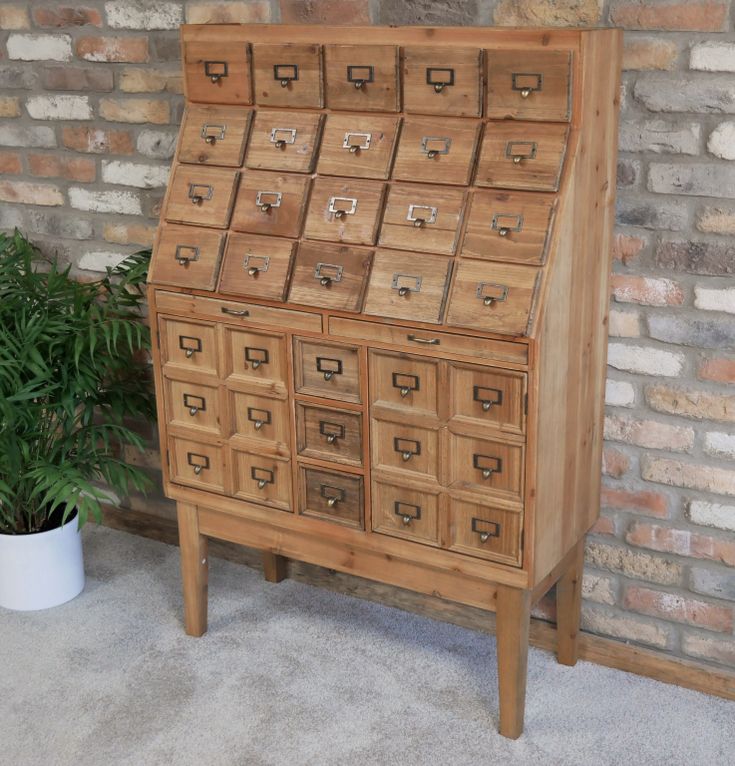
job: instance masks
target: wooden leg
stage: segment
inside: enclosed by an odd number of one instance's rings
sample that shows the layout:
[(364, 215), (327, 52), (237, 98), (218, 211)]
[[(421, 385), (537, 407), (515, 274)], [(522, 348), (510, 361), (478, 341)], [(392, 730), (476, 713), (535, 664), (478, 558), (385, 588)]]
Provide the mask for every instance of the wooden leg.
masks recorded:
[(287, 558), (269, 551), (263, 551), (262, 556), (265, 580), (272, 583), (278, 583), (287, 578)]
[(516, 740), (523, 732), (531, 601), (531, 591), (499, 585), (497, 596), (496, 629), (499, 687), (499, 731), (501, 735)]
[(557, 583), (556, 590), (557, 618), (557, 659), (559, 663), (571, 666), (576, 664), (578, 657), (578, 636), (580, 627), (581, 593), (584, 558), (584, 539), (578, 543), (572, 563)]
[(202, 636), (207, 630), (208, 582), (208, 542), (206, 537), (199, 533), (198, 515), (196, 506), (188, 503), (177, 502), (177, 507), (184, 603), (185, 630), (187, 634), (194, 636)]

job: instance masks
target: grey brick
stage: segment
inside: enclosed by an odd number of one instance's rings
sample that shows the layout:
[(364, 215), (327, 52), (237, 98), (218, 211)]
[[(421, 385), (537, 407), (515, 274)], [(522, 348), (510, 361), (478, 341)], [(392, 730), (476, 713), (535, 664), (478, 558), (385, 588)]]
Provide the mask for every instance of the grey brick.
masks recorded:
[(641, 163), (637, 161), (625, 159), (619, 159), (617, 166), (617, 187), (627, 187), (635, 185), (640, 175), (641, 167)]
[(0, 230), (12, 230), (16, 228), (23, 229), (23, 214), (20, 209), (11, 207), (6, 204), (0, 205)]
[(45, 89), (52, 90), (77, 91), (100, 91), (109, 92), (114, 88), (112, 69), (86, 68), (65, 66), (45, 67), (41, 73), (42, 84)]
[(162, 32), (150, 38), (150, 55), (152, 61), (167, 62), (179, 61), (181, 52), (180, 47), (180, 42), (178, 33), (168, 33)]
[(642, 123), (622, 122), (620, 129), (619, 147), (621, 151), (695, 155), (699, 153), (701, 126), (695, 122), (670, 122), (663, 120), (649, 120)]
[(735, 199), (735, 168), (724, 164), (685, 164), (651, 163), (649, 167), (648, 186), (649, 191), (667, 194), (681, 194), (693, 196), (715, 197)]
[(8, 65), (0, 65), (0, 90), (5, 89), (25, 89), (30, 90), (35, 88), (38, 83), (38, 76), (36, 71), (28, 67), (10, 64)]
[(93, 235), (93, 227), (90, 221), (80, 218), (78, 214), (50, 212), (34, 210), (29, 210), (27, 215), (28, 219), (28, 228), (36, 234), (82, 240), (90, 239)]
[(453, 0), (402, 0), (402, 2), (390, 3), (382, 3), (377, 23), (391, 25), (411, 24), (434, 25), (451, 25), (470, 26), (477, 23), (478, 9), (478, 0), (467, 0), (460, 2)]
[(714, 243), (695, 241), (668, 241), (659, 244), (654, 255), (654, 263), (660, 268), (672, 271), (681, 271), (699, 275), (720, 276), (735, 274), (735, 245), (720, 243)]
[(173, 156), (176, 144), (177, 134), (165, 131), (148, 129), (143, 129), (139, 135), (137, 141), (137, 148), (138, 152), (149, 158), (162, 159), (169, 159)]
[(641, 74), (634, 85), (634, 97), (653, 112), (715, 113), (730, 114), (735, 113), (735, 79), (729, 76), (714, 76), (705, 74), (684, 76), (677, 72), (672, 74), (658, 73)]
[(713, 348), (730, 347), (735, 341), (735, 319), (717, 319), (701, 320), (667, 314), (655, 314), (648, 317), (649, 336), (663, 342), (703, 348)]
[(635, 226), (657, 230), (680, 231), (687, 227), (688, 211), (685, 201), (669, 200), (630, 199), (624, 196), (617, 201), (617, 220), (619, 224)]
[(0, 124), (0, 146), (44, 148), (51, 148), (56, 147), (56, 138), (53, 128), (46, 126), (36, 126), (20, 125), (5, 123), (7, 124)]
[(690, 578), (690, 590), (717, 598), (731, 600), (735, 600), (735, 575), (731, 572), (722, 573), (700, 568), (692, 568)]

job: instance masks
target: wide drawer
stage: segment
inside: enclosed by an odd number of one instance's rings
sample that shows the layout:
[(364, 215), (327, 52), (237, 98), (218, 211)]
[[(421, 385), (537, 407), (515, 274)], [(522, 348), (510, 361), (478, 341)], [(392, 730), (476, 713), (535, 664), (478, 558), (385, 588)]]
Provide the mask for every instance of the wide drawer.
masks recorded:
[(254, 330), (224, 326), (224, 375), (230, 388), (236, 386), (281, 396), (285, 396), (287, 390), (286, 383), (288, 366), (285, 336), (280, 334), (261, 332)]
[(149, 281), (155, 283), (194, 288), (204, 290), (214, 290), (226, 235), (225, 232), (187, 226), (161, 223), (150, 268)]
[(373, 531), (423, 543), (439, 545), (439, 525), (440, 495), (436, 492), (418, 489), (403, 483), (394, 483), (381, 479), (372, 482), (372, 523)]
[(291, 272), (295, 241), (250, 234), (231, 233), (229, 237), (219, 283), (219, 292), (237, 295), (256, 297), (277, 301), (284, 301)]
[(222, 435), (222, 421), (218, 387), (182, 380), (173, 379), (164, 377), (164, 395), (168, 424), (173, 427), (217, 437)]
[(202, 167), (181, 164), (175, 167), (170, 185), (168, 200), (164, 216), (167, 221), (220, 228), (227, 228), (230, 218), (238, 175), (237, 171), (216, 168)]
[(400, 472), (406, 476), (425, 480), (431, 483), (440, 482), (440, 436), (438, 430), (405, 423), (372, 418), (372, 469), (385, 469), (395, 472)]
[(395, 112), (399, 110), (398, 59), (398, 48), (390, 45), (325, 45), (326, 98), (327, 105), (330, 109)]
[(230, 427), (233, 436), (240, 437), (259, 442), (259, 448), (265, 451), (275, 451), (287, 453), (290, 440), (289, 408), (287, 400), (253, 394), (249, 392), (229, 391), (229, 409), (231, 417)]
[(512, 511), (480, 503), (471, 502), (454, 496), (449, 496), (449, 549), (458, 552), (514, 565), (520, 566), (522, 561), (521, 541), (522, 515), (521, 511)]
[(352, 402), (360, 402), (359, 352), (357, 347), (338, 344), (326, 343), (320, 340), (310, 340), (294, 338), (294, 367), (295, 391), (302, 394), (330, 398)]
[(270, 455), (233, 449), (232, 454), (233, 488), (233, 496), (285, 511), (291, 511), (291, 468), (289, 460)]
[[(216, 330), (214, 325), (185, 319), (175, 319), (159, 318), (161, 355), (164, 366), (170, 368), (217, 377), (219, 356), (217, 351)], [(165, 312), (167, 304), (165, 299), (166, 293), (157, 293), (156, 299), (159, 312)]]
[(169, 469), (172, 482), (223, 494), (225, 490), (224, 463), (224, 448), (217, 445), (176, 437), (169, 437)]
[(257, 43), (253, 45), (253, 72), (255, 100), (258, 104), (277, 107), (302, 108), (311, 107), (318, 108), (323, 105), (322, 84), (322, 58), (320, 45), (284, 43), (277, 44)]
[(364, 494), (362, 477), (300, 466), (299, 471), (299, 511), (302, 515), (314, 517), (360, 529), (364, 529)]
[(219, 106), (200, 106), (192, 105), (187, 108), (182, 124), (178, 160), (185, 163), (213, 165), (231, 167), (240, 167), (242, 163), (252, 111), (238, 108)]
[(245, 162), (247, 168), (307, 173), (313, 170), (323, 117), (320, 113), (291, 111), (259, 110), (254, 119)]
[(361, 467), (363, 446), (362, 437), (362, 415), (359, 413), (307, 404), (303, 402), (296, 402), (296, 426), (298, 454), (306, 457)]
[(226, 42), (218, 41), (190, 41), (185, 43), (183, 54), (187, 97), (189, 101), (222, 104), (252, 104), (251, 67), (249, 44), (242, 42)]

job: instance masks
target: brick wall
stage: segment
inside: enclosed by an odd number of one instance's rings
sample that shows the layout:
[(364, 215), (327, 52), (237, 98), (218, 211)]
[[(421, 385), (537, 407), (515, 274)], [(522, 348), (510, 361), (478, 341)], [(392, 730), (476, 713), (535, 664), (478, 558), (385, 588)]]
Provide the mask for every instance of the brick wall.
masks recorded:
[[(78, 6), (42, 2), (0, 3), (0, 228), (19, 226), (47, 248), (59, 251), (81, 274), (94, 272), (142, 245), (151, 244), (182, 108), (177, 29), (179, 22), (256, 22), (389, 24), (618, 25), (627, 29), (619, 169), (619, 206), (613, 287), (602, 518), (589, 539), (584, 590), (584, 626), (588, 631), (734, 667), (733, 609), (735, 602), (735, 304), (735, 49), (730, 0), (283, 0), (243, 2), (90, 1)], [(171, 517), (171, 505), (155, 492), (149, 499), (125, 498), (126, 506)], [(140, 461), (156, 472), (159, 456), (153, 447)]]

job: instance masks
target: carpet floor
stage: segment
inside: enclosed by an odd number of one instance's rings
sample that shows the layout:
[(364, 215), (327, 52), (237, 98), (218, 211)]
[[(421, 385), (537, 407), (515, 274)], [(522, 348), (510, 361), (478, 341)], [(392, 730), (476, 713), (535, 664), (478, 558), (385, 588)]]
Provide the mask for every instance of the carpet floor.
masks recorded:
[(735, 763), (735, 703), (583, 662), (572, 668), (558, 665), (550, 654), (534, 649), (530, 652), (525, 735), (515, 742), (497, 735), (495, 644), (490, 636), (287, 580), (277, 585), (265, 583), (257, 571), (214, 558), (210, 564), (210, 633), (198, 640), (183, 634), (177, 548), (90, 524), (84, 531), (88, 584), (80, 597), (56, 609), (28, 614), (0, 610), (0, 763), (12, 766), (412, 766), (501, 764), (505, 766), (723, 766)]

